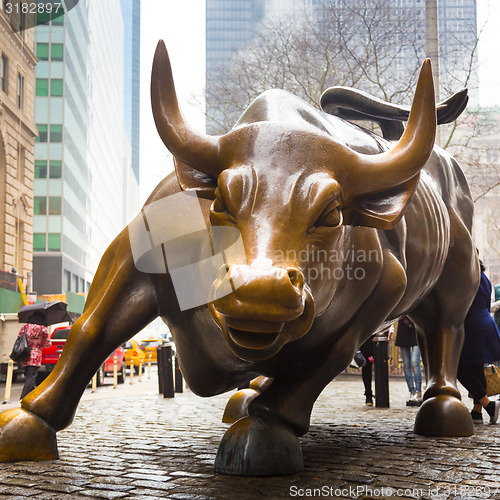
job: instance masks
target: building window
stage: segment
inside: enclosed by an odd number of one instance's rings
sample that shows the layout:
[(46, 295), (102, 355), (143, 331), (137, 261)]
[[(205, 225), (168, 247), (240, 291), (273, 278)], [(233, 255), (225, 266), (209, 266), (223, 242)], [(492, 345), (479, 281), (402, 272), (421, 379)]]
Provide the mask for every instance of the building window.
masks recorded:
[(23, 103), (24, 83), (24, 78), (22, 74), (18, 73), (17, 95), (17, 104), (18, 108), (22, 109)]
[(49, 59), (49, 44), (47, 43), (37, 43), (36, 50), (36, 55), (40, 62), (41, 61), (48, 61)]
[(43, 12), (37, 12), (36, 17), (36, 26), (46, 24), (50, 22), (50, 14), (47, 10), (43, 10)]
[(34, 215), (46, 215), (47, 213), (47, 200), (45, 196), (41, 197), (42, 196), (35, 196), (34, 199)]
[(63, 280), (64, 278), (63, 290), (66, 292), (71, 291), (71, 272), (67, 270), (64, 270), (64, 275)]
[(49, 94), (49, 80), (46, 78), (37, 78), (36, 81), (36, 96), (39, 97), (47, 97)]
[(48, 141), (48, 125), (44, 124), (37, 124), (39, 134), (37, 138), (34, 140), (37, 142), (42, 142), (44, 143)]
[(59, 161), (53, 160), (51, 161), (50, 162), (50, 168), (49, 177), (52, 179), (58, 179), (62, 178), (62, 161)]
[(3, 54), (2, 53), (1, 61), (0, 74), (1, 80), (0, 82), (1, 86), (1, 90), (7, 93), (8, 87), (8, 61), (7, 57)]
[(49, 197), (49, 207), (48, 214), (51, 215), (61, 215), (61, 197)]
[(46, 251), (46, 234), (44, 233), (34, 233), (33, 236), (33, 251), (44, 252)]
[(53, 97), (58, 97), (63, 96), (63, 80), (61, 79), (51, 79), (50, 84), (51, 88), (50, 91), (50, 95)]
[(20, 274), (22, 274), (23, 268), (23, 256), (24, 244), (23, 246), (24, 238), (24, 223), (16, 219), (15, 224), (15, 237), (14, 260), (15, 266)]
[(51, 60), (54, 61), (63, 61), (64, 57), (64, 46), (63, 44), (53, 43), (51, 46)]
[(62, 141), (62, 125), (50, 125), (50, 142), (57, 143), (63, 142)]
[(60, 251), (61, 249), (61, 234), (59, 233), (49, 233), (48, 236), (48, 251)]
[(60, 14), (58, 17), (54, 18), (52, 18), (52, 25), (55, 26), (64, 26), (64, 14)]
[(36, 160), (35, 163), (35, 178), (38, 179), (46, 179), (47, 177), (47, 161), (43, 160)]
[(25, 148), (20, 145), (22, 144), (18, 144), (17, 158), (16, 173), (16, 179), (20, 182), (24, 182), (25, 172)]

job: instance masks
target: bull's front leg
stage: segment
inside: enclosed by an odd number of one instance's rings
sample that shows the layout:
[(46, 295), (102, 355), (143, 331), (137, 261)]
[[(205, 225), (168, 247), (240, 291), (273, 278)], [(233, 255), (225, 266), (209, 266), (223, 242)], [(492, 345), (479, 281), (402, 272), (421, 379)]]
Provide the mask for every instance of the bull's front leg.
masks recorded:
[[(324, 388), (340, 373), (348, 366), (360, 344), (368, 338), (387, 317), (404, 292), (406, 285), (406, 276), (401, 266), (390, 252), (384, 252), (384, 267), (374, 291), (363, 304), (362, 309), (338, 338), (323, 346), (317, 353), (294, 365), (288, 371), (279, 374), (268, 388), (249, 403), (248, 416), (240, 419), (230, 427), (222, 439), (216, 459), (215, 470), (221, 473), (237, 475), (271, 475), (292, 474), (303, 469), (302, 452), (298, 438), (309, 430), (310, 417), (315, 401)], [(315, 325), (309, 334), (314, 335), (314, 328), (319, 328), (318, 333), (336, 323), (327, 314), (316, 320), (323, 324)], [(346, 303), (337, 305), (341, 311), (349, 307), (349, 298)]]
[(131, 253), (127, 229), (112, 244), (103, 256), (88, 296), (83, 314), (73, 326), (62, 354), (55, 368), (44, 382), (22, 400), (21, 407), (0, 413), (0, 461), (37, 460), (50, 460), (58, 457), (56, 433), (71, 423), (79, 401), (92, 376), (113, 350), (143, 328), (158, 315), (154, 290), (147, 275), (139, 272), (135, 267)]

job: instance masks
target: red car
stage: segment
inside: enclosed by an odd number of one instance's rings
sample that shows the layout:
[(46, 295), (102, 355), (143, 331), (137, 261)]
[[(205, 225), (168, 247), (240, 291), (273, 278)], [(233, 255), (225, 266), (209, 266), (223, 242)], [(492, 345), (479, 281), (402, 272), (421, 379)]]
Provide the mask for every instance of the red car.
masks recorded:
[[(42, 365), (38, 373), (37, 380), (39, 384), (54, 368), (64, 348), (71, 327), (59, 327), (54, 330), (51, 336), (51, 346), (42, 349)], [(123, 383), (125, 380), (126, 369), (125, 356), (125, 350), (120, 346), (110, 355), (99, 369), (97, 373), (97, 386), (103, 385), (103, 380), (106, 375), (113, 375), (114, 363), (114, 355), (117, 355), (117, 361), (118, 383)]]

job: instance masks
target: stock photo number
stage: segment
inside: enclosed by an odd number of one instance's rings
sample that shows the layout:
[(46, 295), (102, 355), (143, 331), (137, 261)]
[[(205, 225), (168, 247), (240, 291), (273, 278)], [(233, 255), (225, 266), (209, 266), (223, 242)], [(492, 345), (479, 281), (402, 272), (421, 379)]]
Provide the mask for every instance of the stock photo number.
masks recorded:
[(3, 4), (5, 5), (4, 10), (8, 15), (13, 13), (17, 14), (21, 13), (26, 14), (49, 14), (54, 13), (59, 15), (64, 13), (64, 7), (62, 2), (13, 2), (7, 2)]

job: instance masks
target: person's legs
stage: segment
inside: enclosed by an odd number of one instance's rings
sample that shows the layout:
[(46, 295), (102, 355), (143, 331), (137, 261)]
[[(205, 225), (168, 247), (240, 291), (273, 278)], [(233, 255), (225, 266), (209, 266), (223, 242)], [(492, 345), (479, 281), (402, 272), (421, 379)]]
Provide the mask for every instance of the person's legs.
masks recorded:
[(422, 388), (422, 377), (420, 359), (421, 358), (420, 354), (420, 350), (418, 346), (414, 346), (410, 348), (411, 352), (411, 369), (413, 376), (415, 391), (421, 392)]
[(412, 369), (411, 362), (411, 355), (410, 348), (406, 347), (400, 347), (400, 351), (403, 362), (403, 368), (405, 377), (409, 392), (412, 393), (415, 391), (415, 387), (413, 379)]
[(40, 367), (34, 366), (26, 366), (24, 370), (25, 370), (25, 381), (24, 385), (20, 399), (22, 399), (36, 387), (36, 378), (39, 368)]
[(368, 405), (373, 405), (372, 380), (373, 353), (373, 347), (372, 336), (368, 340), (363, 343), (360, 349), (366, 360), (366, 364), (361, 368), (362, 374), (362, 378), (364, 386), (365, 392), (365, 403)]

